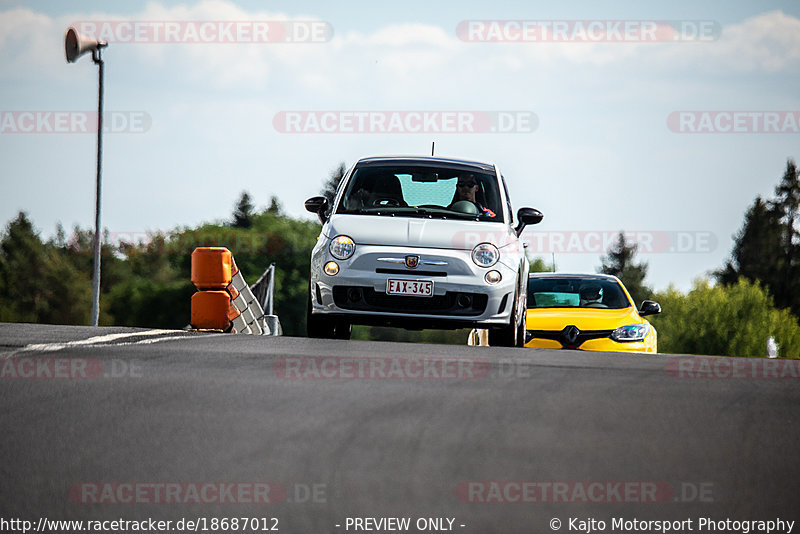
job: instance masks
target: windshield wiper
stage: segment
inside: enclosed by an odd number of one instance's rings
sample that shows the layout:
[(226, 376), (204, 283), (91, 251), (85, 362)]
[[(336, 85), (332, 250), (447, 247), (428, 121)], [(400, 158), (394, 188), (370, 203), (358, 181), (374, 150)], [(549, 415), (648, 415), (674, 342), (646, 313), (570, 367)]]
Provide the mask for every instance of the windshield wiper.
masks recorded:
[(479, 215), (462, 213), (444, 209), (438, 210), (433, 210), (409, 206), (396, 207), (394, 206), (388, 209), (364, 208), (360, 208), (341, 211), (338, 213), (347, 214), (360, 214), (384, 216), (400, 216), (443, 219), (475, 220), (476, 221), (480, 220)]
[(355, 209), (351, 209), (339, 211), (338, 213), (343, 214), (355, 214), (378, 215), (382, 215), (384, 214), (393, 215), (392, 213), (388, 213), (381, 210), (372, 208), (373, 209), (365, 208), (359, 208)]

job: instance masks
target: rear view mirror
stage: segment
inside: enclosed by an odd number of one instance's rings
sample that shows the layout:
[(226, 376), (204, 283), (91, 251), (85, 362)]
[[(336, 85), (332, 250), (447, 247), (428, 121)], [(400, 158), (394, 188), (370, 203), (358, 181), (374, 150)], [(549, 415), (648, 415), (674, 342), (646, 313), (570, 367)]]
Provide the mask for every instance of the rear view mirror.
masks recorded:
[(424, 173), (414, 173), (411, 178), (413, 182), (419, 182), (434, 183), (438, 181), (439, 177), (438, 173), (434, 172), (428, 172)]
[(320, 196), (316, 196), (306, 200), (304, 204), (307, 211), (317, 214), (322, 224), (326, 222), (327, 218), (325, 214), (328, 208), (328, 201), (326, 197)]
[(661, 313), (661, 307), (659, 303), (650, 300), (646, 300), (642, 302), (642, 304), (638, 314), (641, 316), (653, 315), (656, 314)]
[(515, 230), (518, 237), (521, 233), (525, 226), (529, 225), (538, 224), (543, 218), (543, 214), (535, 208), (523, 207), (518, 210), (517, 218), (519, 222)]

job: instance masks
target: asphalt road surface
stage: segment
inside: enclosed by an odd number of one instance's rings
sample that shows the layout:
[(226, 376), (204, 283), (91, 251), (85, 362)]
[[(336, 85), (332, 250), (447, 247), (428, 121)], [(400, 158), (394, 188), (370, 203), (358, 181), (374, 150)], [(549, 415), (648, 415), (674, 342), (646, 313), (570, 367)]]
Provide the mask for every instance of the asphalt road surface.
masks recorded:
[[(319, 340), (130, 329), (0, 324), (0, 519), (41, 520), (169, 520), (168, 531), (195, 530), (176, 521), (199, 521), (197, 531), (263, 532), (276, 526), (284, 533), (393, 532), (535, 533), (605, 531), (658, 532), (665, 524), (635, 525), (632, 520), (682, 521), (679, 531), (714, 532), (703, 520), (766, 521), (800, 520), (800, 380), (797, 362), (560, 351)], [(238, 527), (211, 523), (214, 518), (241, 518)], [(116, 525), (106, 524), (110, 531), (133, 531)]]

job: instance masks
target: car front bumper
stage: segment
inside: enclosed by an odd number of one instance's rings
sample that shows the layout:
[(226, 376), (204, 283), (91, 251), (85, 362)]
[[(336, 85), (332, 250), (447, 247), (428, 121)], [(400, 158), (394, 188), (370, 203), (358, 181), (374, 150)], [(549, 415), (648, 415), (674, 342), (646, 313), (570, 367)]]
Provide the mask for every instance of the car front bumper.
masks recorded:
[[(611, 352), (636, 352), (653, 353), (657, 352), (655, 339), (651, 335), (647, 335), (643, 341), (635, 342), (618, 342), (608, 337), (589, 339), (581, 343), (574, 348), (578, 350)], [(555, 339), (547, 339), (540, 337), (531, 337), (531, 332), (527, 330), (525, 348), (537, 348), (558, 349), (567, 348), (559, 341)]]
[[(352, 323), (403, 326), (414, 328), (451, 328), (509, 324), (517, 280), (517, 272), (504, 262), (501, 250), (501, 260), (489, 268), (479, 267), (472, 262), (470, 251), (370, 245), (359, 245), (353, 256), (346, 260), (337, 260), (331, 256), (325, 243), (319, 243), (312, 254), (311, 273), (311, 291), (312, 313), (344, 318)], [(388, 279), (433, 282), (433, 297), (387, 295)], [(489, 270), (498, 270), (503, 279), (495, 284), (487, 284), (484, 277)], [(333, 260), (339, 265), (339, 273), (332, 277), (324, 273), (324, 265)], [(403, 259), (410, 255), (419, 256), (419, 265), (414, 269), (406, 267)]]

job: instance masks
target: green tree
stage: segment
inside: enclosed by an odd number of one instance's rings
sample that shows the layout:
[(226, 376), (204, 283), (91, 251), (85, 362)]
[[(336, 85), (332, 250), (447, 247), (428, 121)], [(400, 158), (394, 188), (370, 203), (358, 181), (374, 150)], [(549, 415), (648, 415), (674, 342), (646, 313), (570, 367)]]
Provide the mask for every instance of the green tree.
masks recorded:
[(800, 279), (800, 221), (800, 174), (794, 161), (789, 158), (785, 172), (775, 191), (776, 198), (773, 205), (781, 216), (781, 239), (783, 247), (783, 268), (776, 278), (774, 295), (777, 303), (781, 306), (791, 307), (795, 315), (800, 315)]
[[(311, 252), (319, 232), (319, 225), (312, 221), (294, 219), (282, 214), (277, 199), (273, 198), (269, 209), (249, 215), (250, 228), (243, 228), (225, 224), (206, 224), (193, 228), (178, 229), (168, 234), (152, 234), (145, 241), (110, 243), (106, 236), (102, 248), (101, 295), (101, 324), (172, 328), (181, 328), (189, 323), (191, 296), (195, 291), (190, 279), (191, 254), (197, 246), (226, 246), (233, 254), (237, 265), (249, 283), (253, 283), (272, 262), (276, 265), (275, 308), (288, 335), (302, 335), (305, 331), (305, 305)], [(54, 240), (44, 243), (25, 214), (21, 212), (0, 237), (0, 321), (49, 322), (59, 324), (88, 324), (91, 307), (92, 233), (77, 228), (68, 239), (58, 228)]]
[(723, 268), (715, 273), (717, 280), (725, 284), (735, 284), (741, 276), (753, 281), (760, 280), (769, 290), (774, 291), (774, 274), (783, 270), (785, 258), (783, 252), (781, 233), (780, 214), (769, 202), (765, 201), (759, 196), (755, 200), (752, 206), (747, 210), (742, 227), (735, 237), (731, 256)]
[(119, 243), (115, 254), (108, 254), (113, 258), (120, 254), (124, 259), (119, 264), (107, 261), (104, 254), (104, 266), (108, 263), (115, 268), (106, 278), (112, 278), (113, 284), (104, 295), (106, 305), (100, 308), (109, 312), (108, 324), (127, 326), (170, 328), (181, 329), (189, 323), (191, 295), (196, 291), (191, 283), (190, 270), (181, 268), (184, 254), (190, 255), (193, 250), (182, 250), (172, 242), (173, 237), (156, 232), (144, 243)]
[(91, 306), (91, 270), (81, 271), (52, 243), (43, 242), (25, 213), (21, 212), (7, 226), (0, 242), (0, 321), (63, 324), (88, 324)]
[(234, 211), (232, 225), (235, 228), (249, 228), (252, 224), (252, 220), (254, 209), (251, 197), (245, 190), (241, 194)]
[(776, 308), (770, 295), (761, 284), (742, 278), (734, 284), (713, 286), (706, 280), (698, 280), (691, 291), (685, 295), (673, 288), (657, 293), (654, 298), (662, 305), (665, 313), (648, 318), (658, 331), (659, 352), (682, 354), (733, 356), (765, 356), (767, 339), (771, 336), (776, 339), (782, 357), (800, 357), (800, 328), (795, 317), (787, 310)]
[(715, 273), (717, 280), (725, 284), (734, 284), (741, 277), (761, 282), (773, 296), (778, 307), (790, 307), (795, 316), (800, 316), (800, 174), (794, 161), (789, 159), (783, 176), (775, 190), (775, 197), (767, 201), (758, 196), (746, 213), (742, 227), (735, 237), (731, 257), (720, 270)]
[(345, 163), (341, 162), (331, 173), (328, 179), (324, 183), (320, 194), (325, 197), (332, 206), (338, 186), (345, 175), (347, 171)]
[(544, 258), (540, 257), (537, 257), (529, 261), (529, 272), (531, 273), (550, 272), (554, 270), (553, 265), (546, 262)]
[(621, 280), (634, 300), (634, 305), (639, 306), (643, 300), (649, 299), (653, 292), (644, 282), (647, 274), (648, 266), (645, 262), (639, 263), (634, 262), (638, 245), (634, 243), (628, 243), (623, 232), (621, 230), (616, 240), (610, 247), (606, 255), (601, 258), (601, 266), (597, 271), (615, 276)]
[(274, 195), (270, 197), (270, 202), (269, 206), (266, 211), (271, 214), (278, 216), (283, 215), (283, 211), (282, 206), (278, 198)]

